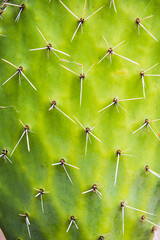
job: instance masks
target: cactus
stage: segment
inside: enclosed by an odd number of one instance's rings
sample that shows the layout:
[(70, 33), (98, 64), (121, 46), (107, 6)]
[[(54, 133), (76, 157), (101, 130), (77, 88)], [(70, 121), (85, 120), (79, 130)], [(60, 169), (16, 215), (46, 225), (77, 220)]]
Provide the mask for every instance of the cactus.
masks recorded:
[(0, 99), (0, 144), (1, 148), (0, 187), (0, 226), (7, 240), (20, 239), (48, 240), (53, 239), (84, 239), (88, 240), (109, 239), (125, 239), (148, 240), (158, 236), (158, 232), (160, 216), (159, 209), (159, 189), (160, 168), (158, 163), (159, 159), (160, 122), (159, 91), (160, 80), (159, 55), (159, 13), (160, 1), (106, 0), (93, 1), (59, 0), (10, 1), (2, 0), (0, 15), (1, 76)]

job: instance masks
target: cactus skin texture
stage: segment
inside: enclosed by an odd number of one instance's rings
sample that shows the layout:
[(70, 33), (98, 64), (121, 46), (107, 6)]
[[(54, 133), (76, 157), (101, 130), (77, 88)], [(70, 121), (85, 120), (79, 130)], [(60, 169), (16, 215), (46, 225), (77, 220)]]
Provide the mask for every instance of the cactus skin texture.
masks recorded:
[[(99, 110), (111, 103), (113, 98), (125, 99), (143, 97), (143, 92), (140, 71), (144, 70), (159, 62), (160, 45), (144, 29), (140, 28), (140, 36), (135, 22), (136, 18), (141, 18), (154, 14), (151, 18), (142, 23), (159, 41), (160, 37), (160, 17), (159, 12), (160, 0), (115, 0), (117, 14), (111, 6), (109, 0), (87, 0), (85, 16), (89, 15), (104, 5), (104, 8), (83, 24), (83, 35), (80, 28), (72, 42), (70, 40), (77, 26), (77, 20), (62, 5), (58, 0), (36, 0), (32, 1), (28, 0), (18, 22), (14, 22), (19, 10), (17, 7), (8, 6), (2, 14), (4, 20), (0, 19), (0, 33), (7, 37), (0, 36), (0, 56), (18, 66), (23, 66), (24, 73), (37, 89), (37, 92), (29, 85), (25, 78), (21, 77), (21, 87), (18, 82), (18, 76), (13, 77), (9, 82), (0, 87), (0, 105), (7, 107), (0, 110), (0, 148), (8, 150), (7, 155), (11, 160), (13, 164), (1, 158), (0, 169), (0, 226), (8, 240), (19, 239), (29, 239), (25, 219), (18, 215), (27, 213), (30, 221), (31, 239), (38, 240), (64, 239), (69, 240), (95, 240), (103, 236), (107, 239), (144, 240), (153, 239), (152, 225), (146, 222), (141, 222), (141, 213), (128, 208), (124, 208), (125, 226), (124, 236), (122, 229), (122, 213), (120, 205), (122, 200), (130, 206), (156, 214), (151, 221), (158, 224), (160, 220), (160, 189), (159, 178), (144, 169), (147, 164), (155, 172), (160, 173), (159, 157), (160, 153), (160, 143), (153, 133), (145, 127), (136, 133), (131, 133), (144, 124), (145, 119), (151, 120), (160, 118), (160, 77), (145, 77), (146, 93), (145, 99), (120, 103), (129, 113), (119, 108), (120, 114), (114, 105), (99, 114)], [(36, 26), (40, 29), (49, 43), (57, 49), (68, 53), (71, 57), (56, 53), (61, 57), (69, 61), (83, 63), (85, 72), (92, 64), (96, 63), (83, 81), (83, 94), (81, 108), (79, 103), (80, 87), (80, 78), (60, 66), (62, 64), (80, 74), (81, 67), (73, 63), (61, 62), (51, 51), (48, 61), (47, 56), (47, 50), (35, 51), (28, 51), (34, 48), (45, 47), (46, 44), (37, 30)], [(107, 47), (103, 38), (103, 34), (112, 47), (124, 40), (126, 41), (114, 51), (137, 62), (139, 66), (112, 54), (112, 65), (108, 57), (98, 64), (99, 60), (107, 53)], [(34, 132), (29, 132), (30, 152), (27, 151), (25, 135), (11, 157), (10, 154), (24, 130), (18, 118)], [(2, 61), (0, 61), (0, 80), (1, 84), (15, 72), (15, 68)], [(62, 0), (80, 18), (83, 11), (84, 1), (72, 0)], [(89, 140), (86, 157), (85, 150), (86, 133), (76, 121), (74, 115), (86, 127), (91, 128), (98, 124), (91, 132), (103, 142), (99, 142), (90, 134), (92, 145)], [(122, 150), (133, 148), (127, 152), (134, 157), (120, 156), (116, 187), (114, 187), (114, 181), (117, 157), (116, 153), (118, 149)], [(80, 170), (65, 166), (74, 184), (71, 184), (62, 166), (52, 166), (53, 163), (57, 163), (63, 158), (68, 163), (80, 168)], [(40, 197), (35, 198), (37, 191), (33, 188), (41, 189), (51, 192), (43, 195), (44, 215), (42, 211)], [(55, 108), (49, 111), (51, 105), (48, 97), (56, 101), (56, 106), (75, 121), (76, 125)], [(83, 195), (82, 192), (89, 190), (93, 184), (97, 184), (102, 195), (101, 200), (94, 191)], [(71, 216), (76, 217), (76, 223), (79, 229), (78, 231), (73, 223), (68, 233), (66, 231), (69, 225)], [(160, 134), (160, 122), (154, 122), (150, 124), (156, 133)], [(156, 66), (150, 74), (160, 74), (160, 66)], [(23, 4), (17, 0), (10, 3)]]

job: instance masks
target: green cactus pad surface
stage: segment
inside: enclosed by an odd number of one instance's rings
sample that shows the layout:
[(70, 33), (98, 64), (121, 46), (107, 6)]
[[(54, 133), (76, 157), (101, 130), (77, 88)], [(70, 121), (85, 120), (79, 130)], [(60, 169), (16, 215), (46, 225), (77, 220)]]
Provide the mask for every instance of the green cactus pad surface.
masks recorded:
[[(80, 27), (71, 43), (71, 39), (78, 25), (78, 20), (57, 0), (28, 0), (18, 22), (14, 22), (21, 8), (5, 4), (6, 0), (1, 2), (0, 34), (6, 35), (0, 37), (0, 57), (12, 63), (18, 67), (22, 66), (23, 70), (3, 85), (2, 84), (18, 70), (1, 59), (0, 64), (0, 106), (5, 108), (0, 108), (0, 150), (7, 149), (7, 155), (3, 155), (0, 159), (0, 226), (7, 240), (20, 239), (29, 240), (25, 218), (19, 215), (27, 213), (30, 223), (31, 239), (38, 240), (64, 239), (69, 240), (98, 240), (101, 235), (106, 239), (145, 240), (153, 239), (154, 235), (151, 230), (154, 225), (145, 221), (141, 223), (141, 217), (144, 213), (126, 207), (129, 206), (155, 214), (156, 216), (145, 215), (148, 220), (158, 225), (160, 220), (160, 180), (150, 171), (144, 170), (147, 164), (152, 171), (160, 173), (159, 157), (160, 153), (160, 122), (153, 121), (134, 134), (131, 134), (144, 124), (146, 118), (150, 121), (160, 119), (160, 106), (159, 102), (160, 88), (160, 76), (144, 76), (145, 86), (145, 99), (143, 94), (142, 79), (139, 72), (148, 69), (159, 62), (160, 45), (141, 25), (139, 35), (136, 18), (142, 19), (151, 15), (155, 15), (141, 22), (146, 29), (158, 40), (160, 40), (160, 17), (159, 12), (160, 0), (115, 0), (117, 13), (109, 0), (87, 0), (84, 19), (103, 6), (96, 14), (83, 23), (83, 35)], [(77, 16), (81, 19), (85, 1), (71, 0), (63, 0), (64, 4)], [(138, 63), (139, 65), (111, 53), (112, 65), (108, 56), (98, 63), (107, 52), (108, 48), (104, 40), (103, 35), (111, 48), (125, 40), (123, 44), (115, 48), (115, 52)], [(11, 156), (11, 154), (19, 139), (25, 130), (19, 120), (25, 125), (29, 126), (30, 153), (27, 149), (26, 133)], [(65, 69), (61, 64), (78, 74), (82, 74), (82, 67), (83, 63), (84, 73), (93, 65), (83, 80), (82, 102), (80, 108), (80, 95), (81, 81), (79, 76)], [(32, 51), (28, 50), (47, 47), (48, 42), (52, 47), (71, 55), (67, 56), (55, 51), (59, 58), (49, 49), (49, 58), (47, 58), (47, 49)], [(127, 150), (123, 153), (134, 156), (120, 155), (116, 186), (114, 186), (117, 158), (117, 150)], [(81, 169), (76, 169), (68, 165), (64, 165), (73, 183), (71, 183), (62, 165), (51, 165), (60, 162), (61, 158), (67, 163)], [(41, 207), (41, 195), (34, 197), (39, 193), (34, 188), (49, 192), (43, 194), (44, 214)], [(145, 74), (160, 74), (160, 66), (158, 65)], [(125, 202), (124, 213), (124, 234), (123, 236), (121, 200)], [(102, 196), (97, 194), (97, 190), (81, 194), (92, 188), (93, 183), (97, 185)], [(104, 111), (98, 112), (103, 108), (112, 103), (117, 96), (119, 105), (113, 104)], [(85, 156), (86, 134), (90, 136), (88, 143), (87, 153)], [(75, 219), (70, 229), (66, 233), (72, 215)], [(77, 121), (76, 117), (85, 128), (90, 128), (91, 132), (87, 133)], [(20, 5), (25, 2), (15, 0), (8, 3)], [(132, 98), (143, 98), (133, 101), (119, 101)], [(23, 73), (38, 91), (32, 87), (22, 74)], [(47, 42), (43, 40), (38, 28), (44, 36)], [(56, 105), (51, 105), (51, 101), (56, 101)], [(67, 114), (73, 121), (66, 117), (63, 113)], [(21, 85), (19, 85), (19, 74), (21, 78)], [(12, 160), (11, 164), (5, 156)], [(79, 226), (77, 230), (74, 222)], [(152, 128), (158, 136), (153, 133)], [(49, 111), (50, 106), (54, 107)]]

